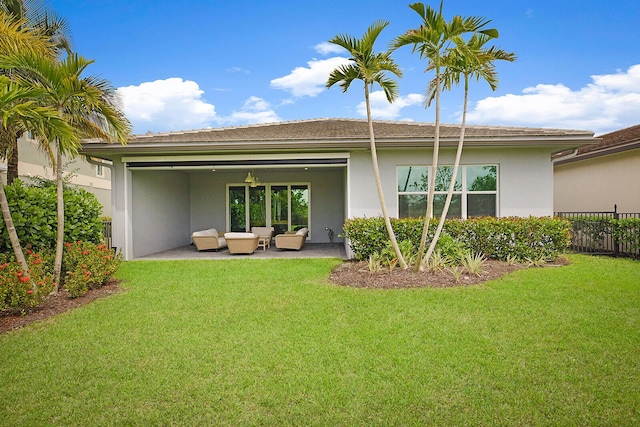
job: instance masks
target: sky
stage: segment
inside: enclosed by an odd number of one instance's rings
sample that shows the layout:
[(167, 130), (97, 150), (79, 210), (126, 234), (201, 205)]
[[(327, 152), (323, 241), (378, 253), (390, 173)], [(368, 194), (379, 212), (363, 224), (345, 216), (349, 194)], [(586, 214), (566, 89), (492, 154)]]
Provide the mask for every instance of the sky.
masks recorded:
[[(324, 87), (330, 72), (348, 60), (347, 52), (327, 42), (340, 33), (359, 38), (376, 19), (390, 21), (376, 42), (375, 51), (385, 51), (392, 39), (421, 24), (420, 16), (408, 7), (409, 1), (387, 0), (352, 0), (348, 2), (271, 0), (146, 1), (138, 0), (48, 0), (47, 5), (69, 23), (73, 50), (94, 62), (85, 73), (107, 79), (115, 87), (135, 133), (162, 132), (324, 118), (366, 118), (363, 85), (356, 81), (345, 94), (339, 86)], [(488, 26), (500, 31), (494, 45), (518, 56), (516, 62), (497, 62), (499, 87), (493, 92), (484, 81), (470, 83), (467, 124), (590, 130), (599, 135), (640, 123), (640, 0), (445, 0), (443, 8), (444, 16), (481, 16), (491, 21)], [(375, 86), (371, 99), (374, 119), (399, 121), (434, 122), (436, 108), (424, 106), (424, 95), (433, 74), (425, 72), (427, 63), (405, 46), (392, 54), (404, 75), (398, 79), (399, 98), (390, 105), (379, 88)], [(461, 123), (463, 90), (455, 88), (442, 94), (441, 122)], [(439, 7), (438, 1), (424, 1), (428, 6)]]

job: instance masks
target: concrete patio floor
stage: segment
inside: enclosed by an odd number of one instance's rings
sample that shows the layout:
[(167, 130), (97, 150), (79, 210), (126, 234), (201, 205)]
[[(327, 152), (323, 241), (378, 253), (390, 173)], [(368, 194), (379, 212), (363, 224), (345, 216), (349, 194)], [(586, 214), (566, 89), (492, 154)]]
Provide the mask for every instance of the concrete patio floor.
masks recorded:
[(216, 251), (198, 251), (194, 245), (188, 245), (165, 251), (136, 258), (134, 260), (168, 260), (191, 259), (211, 259), (258, 258), (268, 259), (273, 258), (334, 258), (347, 259), (345, 248), (343, 243), (307, 243), (300, 251), (279, 249), (272, 243), (271, 247), (264, 250), (260, 247), (252, 254), (230, 254), (227, 248)]

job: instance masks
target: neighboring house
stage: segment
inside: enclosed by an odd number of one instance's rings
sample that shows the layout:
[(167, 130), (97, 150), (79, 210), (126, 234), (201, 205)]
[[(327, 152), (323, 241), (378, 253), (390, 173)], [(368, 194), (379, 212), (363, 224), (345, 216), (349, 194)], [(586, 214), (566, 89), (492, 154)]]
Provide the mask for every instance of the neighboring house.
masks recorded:
[(613, 211), (616, 204), (618, 212), (634, 213), (640, 211), (640, 124), (600, 136), (597, 143), (554, 156), (554, 210), (558, 212), (579, 211)]
[[(274, 226), (277, 233), (303, 226), (309, 227), (309, 242), (330, 242), (328, 229), (338, 236), (346, 219), (353, 217), (375, 217), (381, 214), (371, 163), (367, 121), (352, 119), (320, 119), (258, 125), (139, 135), (131, 138), (126, 146), (108, 144), (98, 140), (84, 141), (82, 153), (113, 162), (114, 206), (113, 210), (114, 244), (130, 259), (190, 244), (192, 231), (214, 227), (222, 231), (246, 231), (252, 226)], [(469, 126), (466, 131), (465, 146), (451, 214), (463, 218), (481, 215), (510, 216), (550, 216), (553, 212), (551, 153), (594, 143), (593, 133), (588, 131), (502, 127)], [(380, 121), (374, 123), (382, 181), (389, 213), (393, 217), (419, 216), (425, 213), (426, 185), (432, 153), (434, 124)], [(441, 129), (441, 148), (436, 205), (441, 209), (460, 131), (460, 126), (443, 125)]]
[[(72, 174), (69, 183), (93, 193), (102, 205), (104, 216), (110, 216), (112, 203), (111, 198), (111, 170), (96, 159), (92, 165), (83, 156), (73, 159), (64, 156), (63, 160), (65, 167), (65, 175)], [(48, 155), (38, 147), (38, 142), (26, 132), (18, 140), (19, 163), (18, 168), (19, 178), (27, 183), (38, 177), (55, 181), (55, 171), (51, 165)], [(1, 179), (6, 183), (6, 163), (1, 163), (0, 168), (2, 175)]]

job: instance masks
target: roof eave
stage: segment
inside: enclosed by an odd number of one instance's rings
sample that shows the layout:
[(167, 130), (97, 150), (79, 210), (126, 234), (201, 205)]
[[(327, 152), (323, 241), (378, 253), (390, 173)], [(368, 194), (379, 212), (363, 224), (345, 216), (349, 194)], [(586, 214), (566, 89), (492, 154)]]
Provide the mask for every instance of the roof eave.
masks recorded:
[[(291, 151), (339, 150), (343, 151), (368, 149), (370, 145), (368, 138), (349, 139), (317, 140), (240, 141), (175, 143), (171, 142), (133, 143), (124, 146), (113, 144), (94, 142), (86, 142), (81, 149), (81, 154), (139, 154), (164, 152), (168, 153), (219, 152), (238, 152)], [(501, 148), (510, 147), (550, 147), (556, 152), (588, 145), (593, 143), (593, 137), (585, 135), (577, 136), (547, 137), (473, 137), (465, 138), (465, 147)], [(399, 149), (431, 148), (433, 144), (433, 138), (378, 138), (375, 145), (381, 149), (390, 148)], [(439, 143), (443, 147), (455, 147), (458, 143), (458, 138), (442, 138)]]
[(640, 148), (640, 141), (635, 141), (635, 142), (628, 144), (606, 147), (596, 150), (578, 154), (569, 154), (566, 156), (555, 159), (554, 163), (558, 165), (596, 158), (620, 153)]

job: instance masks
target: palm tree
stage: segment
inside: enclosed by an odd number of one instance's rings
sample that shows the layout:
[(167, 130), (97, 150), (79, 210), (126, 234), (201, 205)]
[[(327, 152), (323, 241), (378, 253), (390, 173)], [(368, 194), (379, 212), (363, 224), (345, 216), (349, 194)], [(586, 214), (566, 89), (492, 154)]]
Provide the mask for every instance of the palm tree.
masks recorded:
[[(462, 77), (464, 84), (464, 96), (461, 128), (452, 175), (442, 213), (433, 238), (425, 255), (427, 261), (435, 249), (436, 244), (441, 233), (448, 211), (451, 202), (462, 153), (466, 126), (466, 117), (468, 102), (469, 82), (471, 77), (475, 77), (477, 82), (481, 79), (485, 80), (492, 90), (496, 91), (498, 83), (497, 73), (495, 69), (494, 61), (501, 60), (512, 62), (516, 59), (516, 55), (494, 47), (486, 48), (485, 45), (494, 37), (479, 33), (476, 33), (467, 41), (458, 35), (452, 38), (456, 48), (450, 49), (442, 59), (444, 70), (441, 83), (444, 89), (450, 89), (454, 84), (459, 85)], [(430, 87), (430, 100), (439, 92), (435, 81)]]
[(332, 71), (326, 84), (327, 89), (337, 83), (342, 87), (343, 93), (347, 91), (354, 80), (362, 80), (364, 84), (364, 89), (369, 135), (371, 156), (378, 195), (385, 224), (393, 249), (402, 268), (408, 268), (403, 256), (400, 251), (387, 210), (380, 175), (370, 103), (370, 90), (376, 83), (382, 88), (388, 101), (392, 102), (397, 98), (398, 92), (397, 82), (391, 78), (387, 76), (387, 72), (394, 74), (399, 77), (403, 76), (401, 70), (391, 57), (391, 52), (374, 53), (373, 49), (376, 39), (389, 22), (378, 20), (371, 25), (360, 39), (345, 34), (341, 34), (328, 41), (347, 50), (351, 56), (349, 64), (341, 66)]
[[(46, 140), (45, 128), (53, 130), (66, 138), (73, 135), (71, 127), (61, 119), (57, 111), (49, 107), (43, 107), (37, 104), (37, 100), (44, 95), (44, 90), (30, 85), (21, 85), (4, 75), (0, 75), (0, 114), (2, 121), (0, 128), (0, 157), (7, 158), (12, 145), (15, 141), (14, 135), (21, 133), (28, 129), (40, 134), (42, 139)], [(22, 21), (12, 19), (0, 11), (0, 54), (4, 57), (14, 55), (21, 51), (29, 51), (36, 55), (50, 57), (53, 48), (48, 37), (44, 37), (38, 30), (31, 30), (25, 29)], [(4, 189), (4, 185), (0, 180), (0, 207), (15, 257), (26, 276), (28, 268), (11, 215), (10, 210)]]
[[(69, 54), (63, 61), (52, 61), (46, 60), (28, 53), (11, 58), (0, 58), (0, 68), (27, 70), (27, 75), (19, 80), (44, 89), (43, 102), (57, 111), (65, 122), (75, 129), (77, 137), (98, 138), (108, 141), (115, 141), (125, 144), (130, 131), (130, 124), (120, 109), (114, 89), (108, 81), (94, 76), (81, 78), (82, 74), (92, 62), (76, 54)], [(63, 168), (62, 159), (63, 153), (74, 157), (78, 152), (78, 138), (69, 138), (65, 135), (53, 133), (51, 140), (56, 150), (56, 159), (54, 166), (56, 171), (58, 224), (54, 273), (55, 284), (59, 283), (61, 272), (64, 238)]]
[[(50, 45), (50, 54), (55, 57), (62, 50), (70, 52), (69, 32), (67, 23), (64, 19), (59, 17), (45, 6), (41, 0), (0, 0), (0, 12), (4, 17), (18, 24), (20, 29), (31, 31), (37, 31)], [(7, 163), (7, 184), (12, 183), (14, 179), (18, 177), (18, 139), (22, 132), (10, 127), (5, 129), (0, 129), (0, 133), (8, 133), (13, 140), (10, 148)], [(4, 140), (9, 136), (3, 136)]]
[[(44, 95), (44, 91), (40, 88), (22, 87), (15, 83), (5, 76), (0, 76), (0, 111), (2, 118), (2, 127), (5, 129), (10, 126), (16, 129), (24, 130), (28, 129), (35, 130), (42, 135), (51, 130), (67, 139), (71, 139), (75, 136), (72, 128), (62, 119), (57, 111), (49, 107), (38, 106), (36, 100)], [(0, 205), (4, 222), (7, 228), (8, 234), (15, 257), (26, 276), (28, 267), (14, 226), (4, 188), (4, 184), (0, 180)]]
[[(435, 192), (435, 183), (438, 165), (440, 136), (440, 103), (442, 63), (442, 57), (451, 44), (453, 37), (472, 32), (480, 32), (490, 35), (498, 35), (494, 29), (481, 29), (490, 22), (481, 17), (470, 17), (466, 18), (456, 15), (448, 23), (442, 14), (443, 5), (442, 0), (438, 11), (421, 3), (410, 4), (409, 7), (417, 13), (423, 21), (420, 27), (410, 30), (394, 39), (391, 45), (392, 49), (397, 49), (403, 46), (413, 45), (413, 52), (419, 52), (420, 58), (428, 61), (427, 71), (432, 70), (436, 72), (433, 82), (435, 89), (435, 129), (432, 162), (432, 172), (429, 176), (427, 205), (420, 245), (419, 244), (417, 259), (421, 260), (425, 249), (430, 221), (433, 214), (433, 203)], [(427, 257), (423, 262), (416, 262), (415, 270), (421, 269), (428, 259)]]

